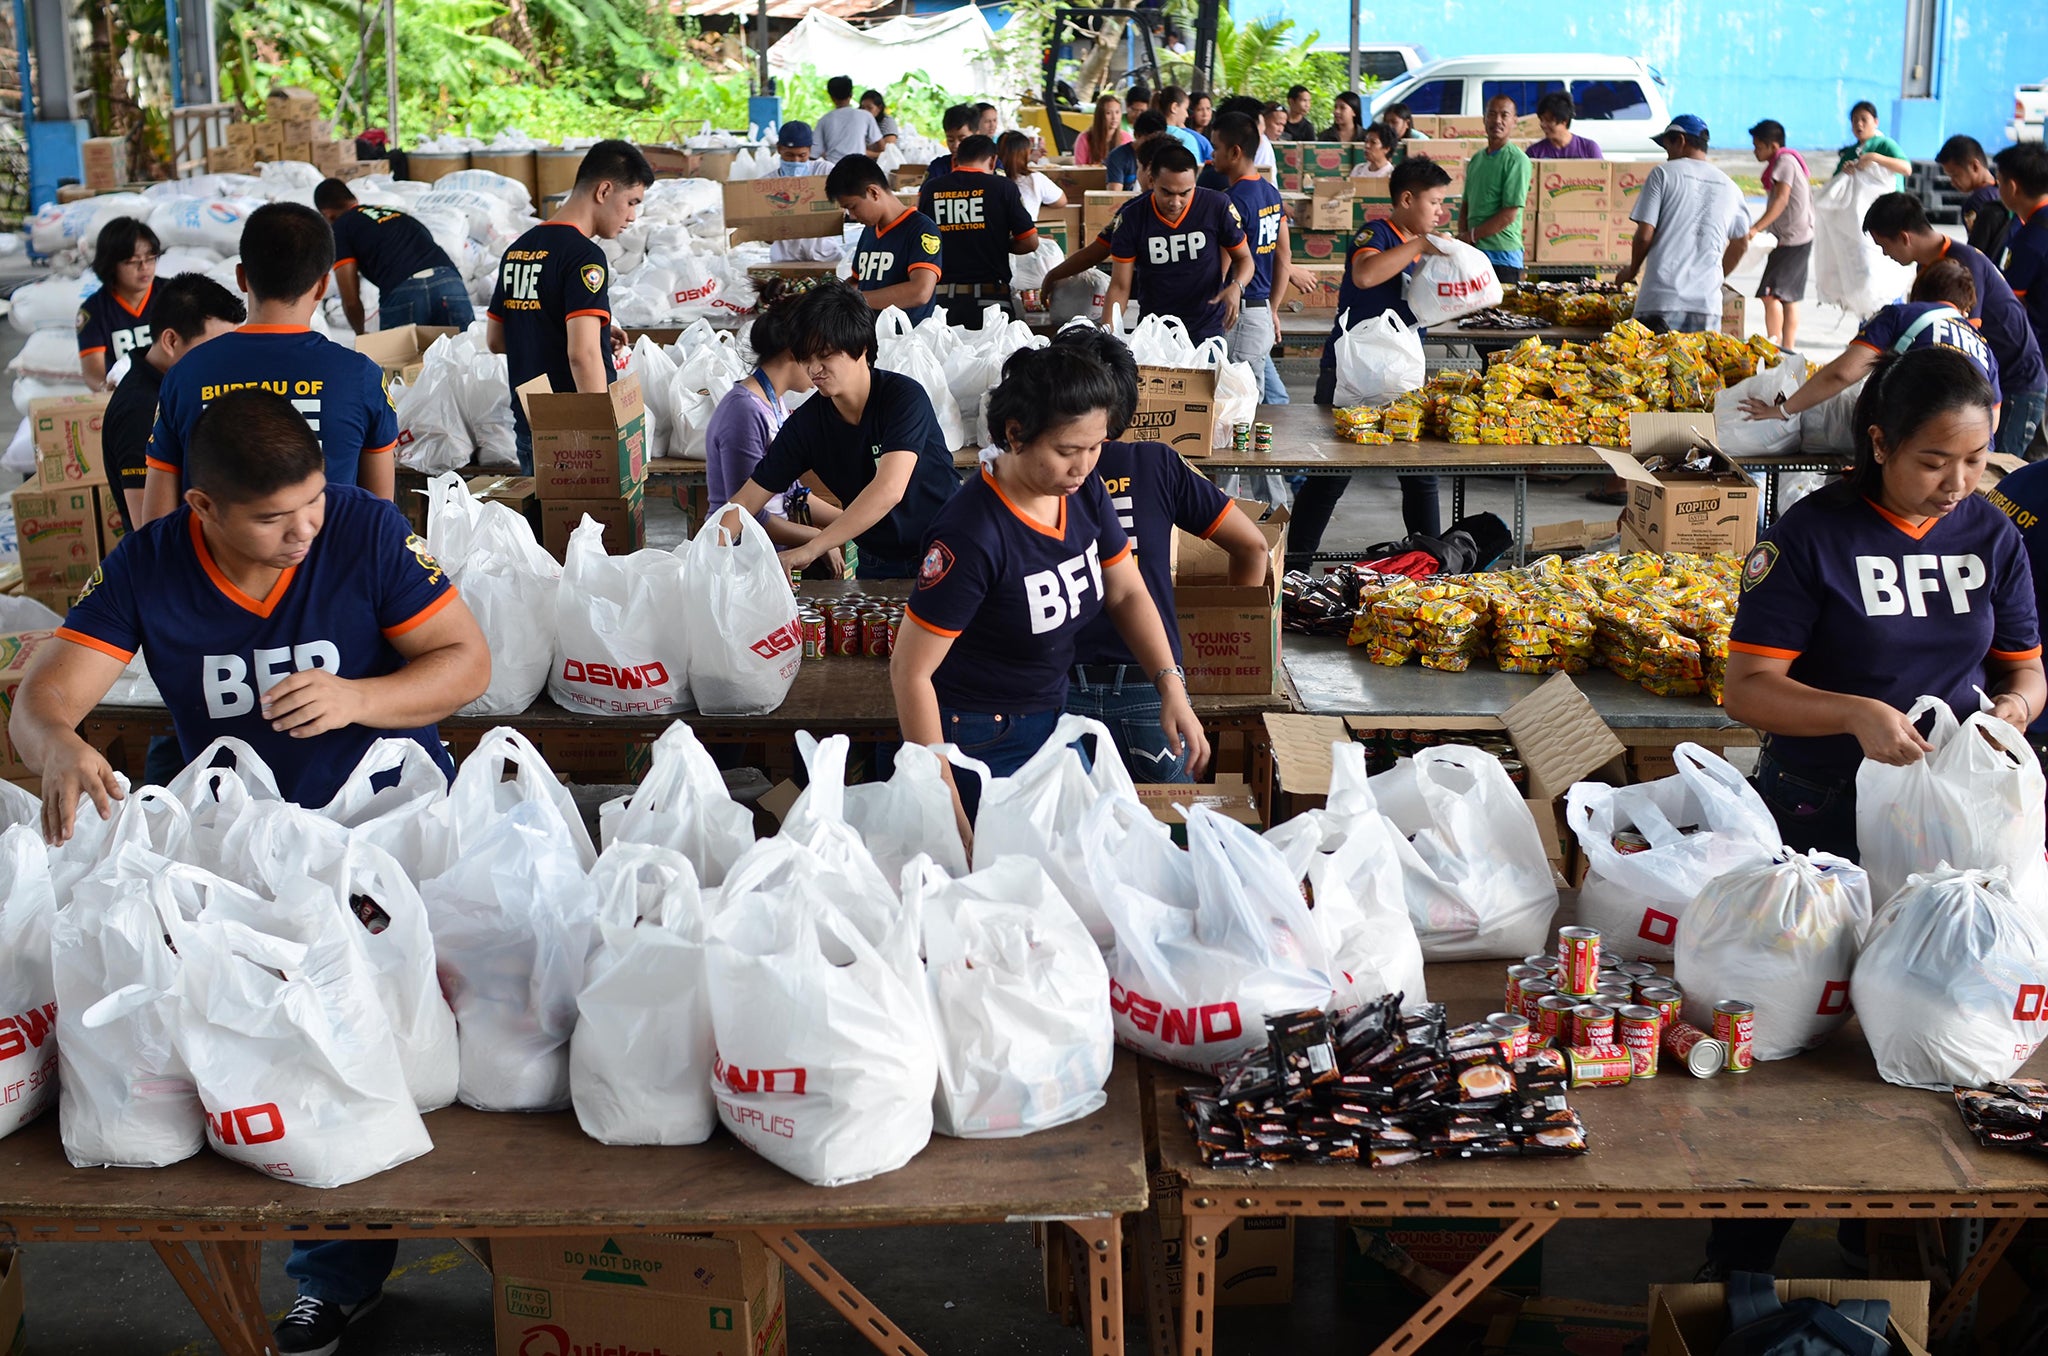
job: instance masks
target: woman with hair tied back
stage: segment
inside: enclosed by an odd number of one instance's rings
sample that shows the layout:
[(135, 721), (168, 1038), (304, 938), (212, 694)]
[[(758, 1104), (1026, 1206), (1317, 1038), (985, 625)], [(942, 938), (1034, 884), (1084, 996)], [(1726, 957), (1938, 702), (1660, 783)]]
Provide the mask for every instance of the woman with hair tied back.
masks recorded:
[(96, 390), (106, 385), (109, 371), (125, 357), (147, 351), (153, 342), (154, 277), (163, 248), (159, 238), (147, 224), (134, 217), (119, 217), (104, 225), (96, 242), (91, 267), (101, 286), (80, 305), (77, 324), (77, 345), (86, 384)]
[[(906, 743), (954, 745), (998, 776), (1013, 774), (1046, 742), (1064, 709), (1078, 638), (1097, 616), (1106, 614), (1160, 695), (1159, 721), (1169, 747), (1199, 778), (1210, 752), (1158, 610), (1133, 557), (1131, 542), (1094, 467), (1125, 398), (1118, 380), (1099, 359), (1070, 346), (1014, 353), (988, 398), (987, 419), (997, 452), (933, 519), (890, 671), (901, 732)], [(967, 840), (981, 788), (971, 775), (956, 780), (956, 815)]]

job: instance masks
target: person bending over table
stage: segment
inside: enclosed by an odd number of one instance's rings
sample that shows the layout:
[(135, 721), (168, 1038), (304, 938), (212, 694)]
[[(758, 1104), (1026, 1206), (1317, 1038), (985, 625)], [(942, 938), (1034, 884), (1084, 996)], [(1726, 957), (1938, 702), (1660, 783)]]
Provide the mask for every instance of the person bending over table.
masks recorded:
[(959, 486), (951, 454), (925, 390), (909, 377), (873, 367), (877, 349), (875, 314), (853, 285), (831, 280), (799, 296), (789, 316), (790, 354), (803, 364), (816, 394), (788, 416), (758, 465), (731, 497), (744, 511), (757, 516), (807, 472), (815, 471), (844, 509), (804, 544), (781, 549), (783, 566), (801, 570), (851, 540), (859, 548), (855, 575), (862, 580), (910, 579), (917, 570), (919, 548), (935, 516)]
[[(1001, 777), (1015, 772), (1045, 743), (1063, 711), (1078, 639), (1091, 622), (1105, 611), (1160, 697), (1159, 721), (1167, 747), (1198, 776), (1207, 766), (1209, 746), (1193, 711), (1161, 617), (1134, 559), (1129, 538), (1095, 469), (1113, 417), (1125, 410), (1126, 388), (1099, 360), (1075, 347), (1064, 345), (1014, 353), (988, 400), (987, 417), (998, 453), (933, 521), (891, 666), (891, 680), (903, 739), (921, 745), (951, 743)], [(977, 779), (955, 780), (957, 821), (967, 842), (981, 789)]]
[[(18, 691), (8, 732), (30, 768), (44, 779), (44, 834), (53, 845), (70, 839), (85, 796), (104, 820), (122, 795), (108, 761), (74, 732), (141, 649), (188, 759), (221, 735), (242, 738), (268, 763), (286, 800), (311, 807), (326, 805), (378, 737), (412, 738), (426, 748), (447, 776), (454, 769), (434, 726), (487, 688), (491, 662), (485, 638), (446, 575), (394, 506), (357, 487), (327, 482), (320, 442), (287, 398), (252, 388), (221, 396), (199, 417), (188, 440), (184, 505), (126, 537), (96, 573), (56, 634), (63, 642), (38, 651)], [(281, 1353), (332, 1352), (347, 1327), (377, 1302), (396, 1255), (396, 1242), (340, 1241), (295, 1245), (286, 1271), (299, 1285), (298, 1299), (275, 1329)]]
[[(1257, 586), (1266, 583), (1270, 556), (1265, 539), (1248, 515), (1165, 442), (1120, 440), (1135, 414), (1139, 393), (1137, 364), (1124, 341), (1100, 328), (1076, 322), (1054, 336), (1053, 347), (1092, 354), (1116, 380), (1119, 404), (1109, 413), (1107, 433), (1093, 475), (1104, 487), (1132, 546), (1139, 573), (1163, 623), (1175, 663), (1183, 657), (1172, 583), (1172, 539), (1176, 529), (1216, 543), (1228, 555), (1228, 580), (1234, 586)], [(1118, 631), (1115, 618), (1106, 611), (1085, 626), (1075, 644), (1075, 665), (1070, 674), (1065, 711), (1099, 720), (1109, 728), (1121, 756), (1137, 782), (1191, 782), (1185, 750), (1177, 750), (1161, 723), (1162, 700), (1148, 673)]]

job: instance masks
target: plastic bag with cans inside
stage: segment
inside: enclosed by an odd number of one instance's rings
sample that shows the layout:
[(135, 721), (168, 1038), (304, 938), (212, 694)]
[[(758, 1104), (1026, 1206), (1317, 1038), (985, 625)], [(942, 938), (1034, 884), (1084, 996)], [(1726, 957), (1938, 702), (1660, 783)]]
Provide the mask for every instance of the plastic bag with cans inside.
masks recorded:
[(676, 720), (653, 742), (648, 773), (630, 796), (607, 804), (601, 812), (601, 833), (607, 850), (615, 843), (640, 843), (677, 850), (690, 864), (705, 889), (721, 887), (728, 871), (755, 842), (753, 815), (747, 807), (734, 801), (714, 760), (686, 723)]
[(1766, 865), (1783, 844), (1770, 810), (1736, 768), (1697, 744), (1679, 743), (1672, 752), (1678, 771), (1671, 777), (1622, 788), (1588, 781), (1572, 785), (1566, 798), (1567, 818), (1590, 867), (1580, 891), (1578, 922), (1600, 930), (1604, 952), (1631, 958), (1667, 961), (1687, 911), (1698, 894), (1724, 874)]
[(603, 544), (603, 526), (587, 515), (571, 534), (557, 598), (557, 659), (548, 684), (550, 695), (567, 710), (593, 715), (637, 716), (674, 714), (691, 709), (690, 666), (691, 632), (682, 622), (690, 608), (686, 548), (675, 553), (646, 549), (619, 556), (608, 555)]
[(1946, 1091), (1953, 1085), (1977, 1087), (2014, 1076), (2048, 1036), (2048, 932), (2036, 902), (2019, 902), (2000, 872), (1943, 868), (1910, 877), (1904, 889), (1881, 909), (1854, 971), (1852, 998), (1881, 1076), (1894, 1084)]
[(491, 677), (486, 692), (461, 709), (463, 715), (515, 715), (526, 710), (546, 687), (553, 667), (556, 632), (556, 601), (562, 570), (536, 540), (529, 520), (511, 507), (475, 496), (460, 476), (450, 471), (429, 481), (426, 541), (429, 553), (443, 565), (485, 635), (491, 654)]
[(38, 823), (15, 823), (0, 833), (0, 1086), (14, 1095), (0, 1107), (0, 1139), (28, 1124), (57, 1103), (56, 989), (52, 972), (50, 934), (57, 906)]
[(687, 632), (688, 684), (698, 710), (708, 715), (765, 715), (780, 706), (794, 683), (804, 655), (796, 597), (764, 528), (735, 504), (710, 515), (686, 548), (690, 586), (685, 593), (680, 625)]
[(346, 830), (352, 839), (378, 847), (396, 860), (410, 879), (420, 881), (446, 864), (430, 841), (437, 833), (450, 784), (442, 767), (417, 739), (384, 737), (374, 740), (329, 802), (317, 812)]
[(926, 343), (901, 309), (891, 306), (879, 313), (876, 320), (877, 352), (874, 368), (903, 374), (924, 388), (931, 401), (933, 413), (948, 448), (957, 449), (967, 446), (973, 429), (964, 419), (947, 376), (941, 354)]
[(928, 985), (939, 1047), (939, 1086), (935, 1104), (936, 1130), (960, 1138), (1007, 1138), (1033, 1133), (1093, 1114), (1104, 1106), (1114, 1050), (1107, 968), (1092, 938), (1038, 863), (1019, 857), (1002, 858), (983, 871), (955, 880), (921, 856), (904, 867), (901, 889), (906, 914), (921, 921)]

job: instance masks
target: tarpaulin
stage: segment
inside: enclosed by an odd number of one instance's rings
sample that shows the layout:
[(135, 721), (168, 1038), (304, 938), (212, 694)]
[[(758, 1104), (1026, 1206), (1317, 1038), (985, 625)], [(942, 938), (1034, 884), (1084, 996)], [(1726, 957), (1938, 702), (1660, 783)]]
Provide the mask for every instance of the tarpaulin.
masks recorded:
[(887, 88), (915, 71), (942, 88), (961, 92), (990, 90), (995, 80), (992, 30), (978, 8), (969, 6), (944, 14), (898, 17), (861, 29), (814, 9), (769, 49), (769, 67), (775, 75), (789, 75), (807, 66), (820, 75), (854, 74), (862, 87)]

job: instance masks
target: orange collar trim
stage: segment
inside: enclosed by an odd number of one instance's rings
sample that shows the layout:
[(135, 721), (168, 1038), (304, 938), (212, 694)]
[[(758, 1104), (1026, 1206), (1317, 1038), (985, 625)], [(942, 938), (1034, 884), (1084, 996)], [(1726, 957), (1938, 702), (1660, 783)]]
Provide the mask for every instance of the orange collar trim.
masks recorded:
[(296, 572), (296, 565), (283, 570), (267, 596), (260, 601), (253, 598), (230, 581), (214, 560), (205, 541), (200, 518), (195, 514), (189, 518), (190, 533), (194, 548), (203, 569), (213, 584), (233, 603), (256, 616), (268, 618), (288, 590)]
[(983, 480), (1005, 506), (1020, 522), (1044, 536), (1063, 541), (1066, 534), (1067, 518), (1067, 502), (1064, 496), (1059, 501), (1056, 526), (1049, 526), (1025, 513), (1007, 496), (989, 469), (985, 465), (981, 472)]
[(1930, 517), (1917, 526), (1885, 508), (1875, 500), (1866, 499), (1866, 503), (1884, 520), (1915, 541), (1922, 540), (1940, 519), (1935, 517)]

